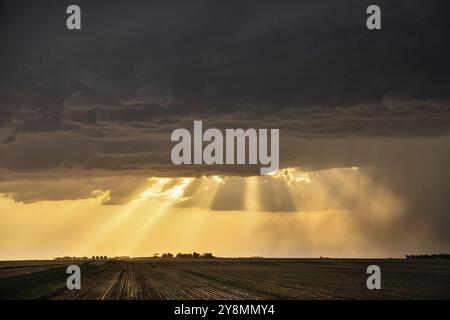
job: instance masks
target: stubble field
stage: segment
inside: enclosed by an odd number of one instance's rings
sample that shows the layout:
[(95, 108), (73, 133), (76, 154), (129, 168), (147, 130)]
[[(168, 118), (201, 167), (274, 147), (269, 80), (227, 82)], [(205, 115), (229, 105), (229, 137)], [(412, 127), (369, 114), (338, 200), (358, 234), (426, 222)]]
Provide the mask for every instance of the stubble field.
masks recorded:
[[(45, 261), (0, 262), (0, 299), (89, 299), (94, 300), (117, 299), (433, 299), (450, 299), (450, 260), (412, 260), (382, 259), (378, 260), (350, 259), (184, 259), (177, 258), (169, 259), (149, 258), (139, 259), (96, 261)], [(79, 264), (82, 271), (81, 290), (67, 290), (66, 285), (66, 265)], [(373, 264), (381, 267), (382, 290), (368, 290), (366, 286), (366, 267)]]

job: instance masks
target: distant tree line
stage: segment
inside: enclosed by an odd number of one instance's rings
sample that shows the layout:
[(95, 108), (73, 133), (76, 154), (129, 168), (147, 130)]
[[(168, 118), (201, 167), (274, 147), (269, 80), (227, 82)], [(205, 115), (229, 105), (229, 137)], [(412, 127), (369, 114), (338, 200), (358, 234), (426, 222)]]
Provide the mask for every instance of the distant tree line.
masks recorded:
[(84, 257), (68, 256), (65, 256), (61, 257), (57, 257), (53, 259), (55, 260), (88, 260), (88, 257)]
[[(215, 258), (212, 253), (204, 253), (202, 254), (195, 252), (191, 253), (177, 253), (175, 256), (175, 258)], [(159, 256), (159, 254), (154, 254), (153, 257), (170, 258), (174, 258), (174, 255), (171, 253), (164, 253)]]
[(433, 254), (431, 255), (406, 255), (406, 259), (408, 260), (413, 259), (450, 259), (450, 254)]
[[(56, 260), (89, 260), (89, 258), (85, 256), (85, 257), (68, 256), (64, 256), (62, 257), (57, 257), (53, 259)], [(104, 260), (109, 258), (106, 256), (93, 256), (92, 255), (91, 260)]]

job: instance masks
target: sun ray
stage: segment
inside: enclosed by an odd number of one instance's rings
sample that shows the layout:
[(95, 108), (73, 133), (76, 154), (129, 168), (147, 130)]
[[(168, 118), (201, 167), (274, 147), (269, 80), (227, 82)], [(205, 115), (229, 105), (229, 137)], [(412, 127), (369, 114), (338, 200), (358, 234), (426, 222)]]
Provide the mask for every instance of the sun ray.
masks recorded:
[(259, 193), (259, 184), (262, 183), (261, 178), (259, 177), (253, 176), (251, 177), (245, 178), (245, 210), (250, 211), (260, 211), (262, 207), (260, 202), (262, 200)]
[(134, 250), (151, 231), (158, 223), (164, 214), (169, 210), (173, 203), (168, 201), (164, 201), (159, 203), (155, 203), (155, 201), (151, 201), (147, 206), (139, 208), (141, 209), (137, 213), (143, 222), (139, 226), (133, 233), (128, 241), (124, 244), (124, 252), (133, 252)]
[(114, 217), (109, 220), (109, 222), (95, 232), (90, 238), (87, 242), (86, 249), (88, 251), (96, 247), (106, 238), (112, 234), (122, 225), (126, 224), (132, 217), (137, 210), (144, 205), (146, 199), (153, 196), (159, 190), (164, 187), (165, 184), (169, 182), (168, 178), (152, 178), (147, 180), (152, 184), (147, 190), (139, 194), (137, 198), (124, 205), (121, 205), (120, 208), (124, 208), (120, 211), (115, 213)]
[[(145, 201), (145, 204), (136, 209), (136, 215), (143, 220), (143, 221), (135, 231), (130, 239), (126, 244), (126, 252), (132, 252), (135, 247), (145, 238), (158, 223), (167, 211), (176, 203), (183, 200), (184, 193), (187, 187), (193, 180), (193, 178), (181, 178), (181, 182), (177, 183), (173, 179), (163, 178), (157, 181), (156, 185), (147, 190), (140, 195), (139, 201)], [(170, 185), (170, 188), (164, 190), (164, 186), (172, 183), (176, 183), (174, 185)]]
[(202, 180), (203, 180), (204, 192), (202, 192), (202, 196), (200, 200), (202, 209), (203, 208), (210, 208), (211, 204), (212, 204), (219, 189), (220, 185), (224, 184), (225, 180), (222, 178), (218, 176), (214, 176), (210, 177), (203, 177)]

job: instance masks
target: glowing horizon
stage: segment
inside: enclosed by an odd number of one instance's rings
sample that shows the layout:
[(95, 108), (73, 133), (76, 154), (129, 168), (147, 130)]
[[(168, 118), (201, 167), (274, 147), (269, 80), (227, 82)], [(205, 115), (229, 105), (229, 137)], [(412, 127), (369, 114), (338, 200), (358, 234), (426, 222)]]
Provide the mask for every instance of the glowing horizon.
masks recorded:
[(20, 203), (4, 196), (0, 200), (3, 209), (0, 215), (4, 222), (1, 226), (1, 259), (20, 259), (53, 258), (59, 256), (89, 256), (96, 255), (119, 256), (151, 256), (155, 253), (172, 252), (211, 252), (218, 256), (313, 257), (323, 256), (344, 257), (402, 256), (407, 248), (403, 247), (407, 242), (412, 248), (413, 242), (420, 250), (420, 233), (415, 234), (415, 242), (410, 236), (395, 249), (373, 240), (382, 228), (386, 233), (404, 214), (405, 204), (399, 197), (369, 177), (372, 168), (338, 168), (307, 173), (297, 168), (285, 168), (270, 176), (233, 177), (225, 176), (166, 178), (146, 178), (130, 202), (113, 205), (108, 204), (112, 196), (109, 190), (96, 190), (86, 199)]

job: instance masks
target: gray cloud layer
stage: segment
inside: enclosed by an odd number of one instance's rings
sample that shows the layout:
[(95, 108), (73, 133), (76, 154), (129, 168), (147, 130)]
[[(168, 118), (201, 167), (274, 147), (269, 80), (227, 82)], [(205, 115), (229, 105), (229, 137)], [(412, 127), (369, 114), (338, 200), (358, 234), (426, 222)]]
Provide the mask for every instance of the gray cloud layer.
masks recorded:
[(170, 162), (170, 131), (180, 127), (191, 128), (193, 120), (203, 120), (208, 127), (275, 127), (281, 129), (281, 164), (310, 168), (383, 163), (384, 156), (360, 156), (366, 152), (387, 154), (391, 147), (361, 146), (356, 152), (347, 141), (352, 138), (435, 137), (448, 136), (450, 128), (450, 72), (447, 14), (449, 5), (446, 1), (426, 1), (414, 0), (403, 4), (381, 1), (383, 30), (370, 33), (365, 27), (367, 1), (289, 1), (282, 4), (266, 1), (234, 1), (220, 2), (202, 1), (169, 3), (153, 1), (77, 1), (82, 9), (82, 30), (73, 32), (65, 28), (65, 9), (69, 1), (31, 3), (27, 1), (1, 1), (0, 37), (4, 45), (0, 53), (0, 169), (5, 172), (25, 173), (64, 169), (122, 171), (135, 171), (139, 174), (161, 174), (170, 175), (208, 173), (252, 174), (252, 168), (213, 168), (173, 167)]
[(255, 124), (263, 112), (267, 118), (290, 123), (300, 134), (315, 135), (440, 134), (448, 132), (450, 70), (447, 18), (448, 6), (447, 1), (410, 1), (401, 5), (381, 0), (383, 23), (382, 31), (369, 32), (365, 27), (367, 1), (295, 1), (282, 3), (253, 1), (169, 3), (149, 1), (118, 2), (114, 1), (81, 1), (83, 30), (70, 33), (65, 27), (65, 1), (34, 4), (23, 1), (4, 1), (2, 9), (0, 36), (6, 46), (0, 54), (1, 65), (0, 82), (0, 126), (10, 128), (1, 141), (6, 144), (18, 141), (22, 133), (61, 132), (77, 135), (112, 137), (139, 129), (168, 131), (179, 125), (178, 119), (222, 117), (230, 117), (234, 126)]

